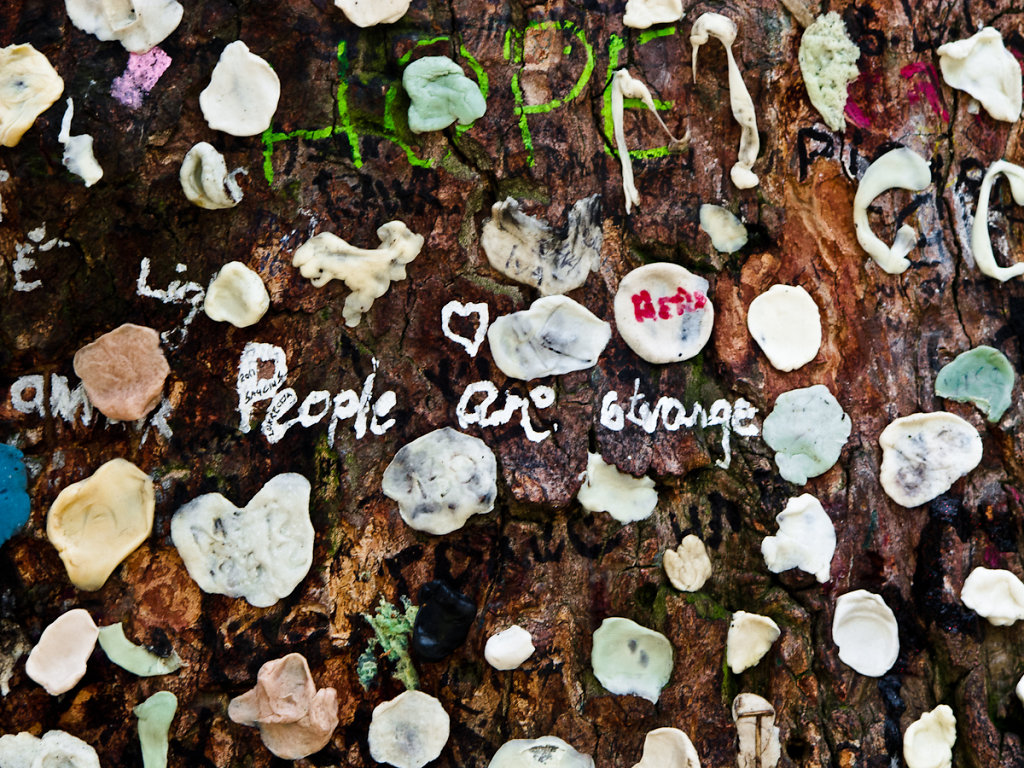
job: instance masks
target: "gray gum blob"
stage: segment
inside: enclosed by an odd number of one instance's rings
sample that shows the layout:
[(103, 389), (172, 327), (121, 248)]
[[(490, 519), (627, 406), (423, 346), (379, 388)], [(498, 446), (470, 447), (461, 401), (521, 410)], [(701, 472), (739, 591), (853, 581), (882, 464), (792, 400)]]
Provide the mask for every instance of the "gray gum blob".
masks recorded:
[(601, 195), (594, 195), (576, 202), (569, 213), (565, 230), (555, 230), (546, 222), (523, 213), (514, 197), (492, 206), (492, 218), (485, 223), (480, 241), (491, 266), (508, 277), (538, 289), (542, 296), (565, 293), (582, 285), (591, 271), (598, 267), (603, 236), (601, 213)]
[(490, 512), (496, 497), (497, 466), (493, 451), (481, 440), (446, 427), (424, 435), (401, 448), (383, 474), (382, 489), (385, 495), (397, 502), (402, 519), (415, 529), (438, 535), (457, 530), (473, 515)]

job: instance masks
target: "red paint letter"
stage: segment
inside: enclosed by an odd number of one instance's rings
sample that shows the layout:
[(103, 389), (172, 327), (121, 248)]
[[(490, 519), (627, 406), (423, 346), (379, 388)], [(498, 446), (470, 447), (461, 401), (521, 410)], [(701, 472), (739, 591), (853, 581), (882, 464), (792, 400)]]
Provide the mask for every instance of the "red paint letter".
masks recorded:
[(635, 318), (637, 322), (642, 322), (646, 319), (656, 319), (656, 315), (650, 294), (647, 290), (643, 290), (631, 297), (633, 302)]

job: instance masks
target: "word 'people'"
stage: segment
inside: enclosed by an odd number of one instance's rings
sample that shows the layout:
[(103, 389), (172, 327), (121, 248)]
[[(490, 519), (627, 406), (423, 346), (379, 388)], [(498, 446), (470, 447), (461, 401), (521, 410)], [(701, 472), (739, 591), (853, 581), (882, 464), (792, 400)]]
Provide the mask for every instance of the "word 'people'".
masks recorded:
[[(327, 443), (333, 445), (338, 423), (347, 419), (353, 419), (352, 427), (357, 438), (363, 438), (368, 430), (375, 435), (382, 435), (397, 423), (394, 418), (380, 422), (394, 407), (397, 401), (395, 392), (387, 390), (373, 400), (373, 390), (378, 362), (373, 360), (374, 372), (367, 376), (359, 393), (353, 390), (345, 390), (333, 396), (326, 390), (311, 391), (300, 404), (295, 389), (282, 386), (287, 378), (288, 368), (284, 348), (268, 343), (248, 342), (241, 353), (237, 378), (238, 408), (240, 418), (239, 429), (244, 433), (249, 433), (256, 403), (270, 400), (260, 431), (272, 445), (280, 441), (289, 429), (297, 424), (308, 428), (328, 418)], [(284, 416), (298, 404), (297, 415), (287, 421)], [(272, 370), (266, 374), (261, 373), (261, 365)]]

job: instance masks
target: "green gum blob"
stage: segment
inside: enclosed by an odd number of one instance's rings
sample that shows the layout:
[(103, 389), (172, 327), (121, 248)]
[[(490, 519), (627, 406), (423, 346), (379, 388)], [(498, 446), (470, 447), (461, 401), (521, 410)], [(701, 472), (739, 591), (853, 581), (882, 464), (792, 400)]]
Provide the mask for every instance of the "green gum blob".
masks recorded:
[(171, 655), (165, 658), (155, 655), (147, 649), (128, 640), (125, 635), (122, 622), (99, 628), (99, 644), (110, 660), (117, 665), (140, 677), (144, 677), (168, 674), (181, 668), (182, 661), (176, 652), (172, 651)]
[(477, 84), (465, 76), (462, 69), (452, 60), (444, 56), (429, 56), (417, 60), (408, 65), (403, 74), (402, 83), (411, 100), (408, 115), (408, 123), (411, 131), (418, 133), (442, 130), (457, 121), (461, 125), (467, 125), (484, 115), (486, 108), (486, 102)]
[(764, 420), (762, 430), (763, 439), (776, 453), (775, 458), (781, 477), (801, 486), (810, 478), (823, 474), (836, 463), (851, 431), (851, 421), (830, 391), (823, 384), (792, 390), (779, 395), (772, 411)]
[(138, 731), (145, 768), (167, 768), (168, 739), (169, 729), (177, 708), (177, 697), (169, 691), (161, 691), (154, 694), (132, 710), (138, 719)]
[(593, 634), (591, 661), (595, 676), (604, 688), (614, 694), (623, 695), (635, 695), (656, 703), (664, 686), (668, 683), (673, 668), (673, 648), (664, 635), (623, 617), (611, 617), (603, 620), (601, 625)]
[(970, 402), (977, 406), (991, 423), (997, 423), (1010, 405), (1015, 375), (1009, 360), (998, 350), (988, 346), (980, 346), (961, 354), (940, 370), (935, 383), (935, 392), (937, 396), (960, 402)]

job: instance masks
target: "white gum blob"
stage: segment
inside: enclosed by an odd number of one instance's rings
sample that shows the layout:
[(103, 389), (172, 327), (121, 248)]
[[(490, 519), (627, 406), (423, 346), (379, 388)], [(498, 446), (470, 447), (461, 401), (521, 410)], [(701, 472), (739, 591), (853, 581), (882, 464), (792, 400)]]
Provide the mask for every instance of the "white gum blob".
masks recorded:
[(1008, 267), (998, 266), (992, 248), (989, 230), (988, 217), (989, 205), (992, 186), (1000, 174), (1005, 175), (1009, 184), (1012, 197), (1018, 205), (1024, 205), (1024, 168), (1000, 159), (989, 166), (983, 178), (971, 231), (971, 250), (978, 269), (984, 274), (1004, 282), (1014, 277), (1024, 274), (1024, 263), (1016, 263)]
[(879, 442), (883, 455), (880, 471), (880, 483), (888, 496), (903, 507), (914, 507), (926, 503), (948, 490), (956, 480), (970, 472), (980, 463), (983, 452), (982, 438), (975, 427), (957, 415), (941, 411), (932, 413), (919, 413), (896, 419), (880, 433)]
[(351, 291), (343, 306), (343, 316), (348, 327), (356, 327), (364, 314), (370, 309), (374, 300), (384, 295), (393, 281), (405, 280), (406, 276), (405, 266), (417, 257), (424, 244), (423, 236), (410, 231), (404, 223), (396, 220), (384, 224), (376, 231), (381, 243), (377, 249), (364, 249), (351, 245), (344, 240), (330, 233), (320, 233), (295, 250), (292, 263), (318, 289), (333, 279), (341, 280)]
[(840, 660), (860, 674), (871, 677), (881, 677), (892, 667), (899, 655), (898, 626), (893, 612), (879, 595), (863, 590), (855, 590), (837, 598), (832, 628), (833, 640), (837, 646)]
[(591, 512), (606, 512), (623, 524), (645, 519), (651, 515), (656, 507), (658, 499), (654, 481), (645, 476), (638, 478), (620, 471), (614, 465), (604, 462), (600, 455), (595, 453), (589, 453), (585, 480), (576, 497), (583, 508)]
[(93, 746), (66, 732), (58, 730), (50, 730), (42, 738), (38, 738), (27, 732), (0, 736), (0, 764), (6, 768), (101, 768), (98, 756)]
[(738, 768), (775, 768), (781, 756), (781, 748), (779, 736), (779, 728), (775, 726), (775, 708), (765, 699), (753, 693), (741, 693), (734, 700), (732, 706), (732, 717), (737, 729), (739, 748), (737, 759)]
[(64, 147), (62, 163), (68, 170), (83, 179), (86, 187), (90, 187), (102, 178), (104, 172), (96, 159), (93, 150), (93, 137), (89, 135), (71, 135), (70, 130), (74, 112), (73, 99), (68, 97), (66, 110), (62, 120), (61, 128), (57, 139)]
[(21, 732), (17, 734), (10, 733), (0, 736), (0, 765), (11, 768), (32, 768), (36, 756), (40, 749), (42, 740), (28, 732)]
[(676, 550), (666, 549), (663, 558), (663, 565), (665, 572), (673, 586), (681, 591), (691, 592), (700, 590), (712, 574), (712, 564), (704, 544), (695, 534), (685, 536)]
[(747, 325), (752, 337), (768, 358), (773, 367), (786, 372), (795, 370), (812, 361), (819, 351), (822, 339), (820, 312), (812, 297), (801, 286), (773, 285), (764, 293), (756, 297), (751, 303), (747, 313)]
[(759, 182), (758, 177), (752, 171), (752, 167), (757, 158), (760, 146), (753, 101), (746, 87), (732, 51), (738, 30), (737, 25), (728, 17), (715, 13), (704, 13), (695, 22), (691, 30), (690, 41), (692, 48), (692, 64), (693, 78), (696, 83), (698, 55), (699, 48), (713, 37), (717, 38), (724, 47), (727, 55), (730, 104), (734, 119), (741, 127), (740, 143), (736, 162), (730, 172), (731, 181), (738, 189), (754, 188)]
[(485, 645), (484, 654), (486, 661), (495, 669), (504, 671), (516, 669), (530, 657), (535, 651), (531, 634), (525, 629), (519, 626), (512, 626), (489, 637)]
[(632, 205), (639, 205), (639, 193), (635, 185), (632, 164), (625, 138), (624, 127), (624, 98), (640, 99), (657, 120), (659, 124), (670, 140), (670, 148), (686, 148), (689, 137), (688, 133), (681, 140), (674, 137), (662, 120), (655, 106), (652, 95), (646, 85), (641, 81), (632, 77), (626, 69), (620, 69), (613, 75), (611, 87), (611, 103), (614, 133), (616, 141), (616, 147), (621, 163), (626, 212), (630, 214)]
[(341, 9), (350, 21), (360, 27), (364, 28), (381, 24), (389, 24), (399, 21), (407, 12), (412, 0), (334, 0), (335, 6)]
[(673, 652), (671, 644), (664, 635), (644, 627), (626, 618), (612, 617), (603, 620), (601, 625), (593, 634), (591, 661), (594, 673), (601, 685), (611, 693), (619, 695), (636, 695), (656, 704), (662, 690), (669, 681), (673, 665)]
[(280, 79), (265, 60), (250, 51), (242, 41), (235, 41), (225, 47), (213, 71), (209, 85), (200, 93), (199, 99), (201, 110), (210, 128), (241, 137), (257, 135), (269, 128), (280, 97)]
[(594, 366), (611, 337), (611, 326), (596, 316), (580, 304), (567, 296), (557, 295), (537, 299), (528, 309), (499, 317), (491, 324), (487, 334), (490, 349), (496, 366), (509, 377), (527, 381), (542, 377), (557, 375), (590, 368)]
[(560, 738), (553, 736), (543, 736), (536, 739), (516, 739), (508, 741), (497, 750), (488, 764), (488, 768), (594, 768), (594, 761), (590, 756), (579, 752)]
[(201, 495), (176, 511), (171, 520), (171, 537), (190, 575), (204, 592), (244, 598), (255, 607), (269, 607), (292, 592), (304, 578), (312, 563), (314, 530), (309, 517), (310, 484), (301, 474), (285, 473), (271, 478), (250, 500), (244, 508), (238, 508), (218, 492)]
[(849, 36), (845, 24), (838, 13), (832, 12), (820, 16), (810, 24), (802, 35), (798, 57), (802, 75), (810, 101), (833, 131), (845, 131), (845, 108), (848, 97), (848, 87), (859, 75), (857, 64), (861, 51)]
[(1014, 574), (1007, 570), (976, 567), (968, 576), (961, 591), (961, 600), (969, 608), (996, 626), (1008, 626), (1024, 618), (1024, 583)]
[(179, 179), (184, 193), (188, 200), (201, 208), (213, 210), (235, 207), (242, 199), (243, 193), (235, 177), (248, 172), (239, 167), (229, 173), (223, 155), (207, 142), (199, 142), (186, 153), (179, 172)]
[(694, 745), (685, 732), (677, 728), (663, 727), (651, 731), (645, 736), (642, 758), (633, 768), (700, 768), (700, 760)]
[(669, 363), (687, 360), (699, 354), (710, 338), (714, 322), (714, 307), (708, 295), (708, 281), (675, 264), (662, 262), (644, 265), (633, 270), (622, 279), (614, 300), (614, 315), (618, 332), (633, 351), (649, 363)]
[(952, 764), (952, 748), (956, 739), (956, 721), (952, 710), (948, 705), (940, 704), (932, 710), (923, 714), (907, 728), (903, 740), (903, 753), (907, 768), (949, 768)]
[(375, 761), (389, 764), (398, 768), (420, 768), (438, 757), (449, 739), (450, 717), (437, 699), (420, 691), (408, 690), (391, 700), (378, 704), (373, 711), (368, 737), (370, 755)]
[(684, 16), (681, 0), (628, 0), (623, 18), (624, 26), (639, 29), (646, 29), (656, 24), (671, 23), (681, 20)]
[(727, 209), (721, 206), (710, 204), (702, 204), (699, 210), (699, 224), (701, 229), (709, 235), (713, 248), (717, 251), (723, 253), (732, 253), (742, 248), (748, 241), (748, 233), (741, 221)]
[(600, 195), (593, 195), (576, 202), (570, 210), (566, 227), (559, 232), (547, 222), (522, 212), (518, 201), (511, 197), (493, 204), (490, 218), (484, 222), (479, 242), (491, 266), (499, 272), (517, 281), (537, 288), (542, 296), (566, 293), (583, 285), (588, 275), (599, 268), (603, 236)]
[(853, 212), (856, 235), (860, 245), (884, 271), (890, 274), (902, 274), (911, 264), (906, 257), (916, 244), (917, 232), (908, 224), (904, 224), (898, 231), (892, 246), (888, 246), (872, 232), (866, 210), (876, 198), (887, 191), (896, 188), (918, 191), (925, 189), (931, 183), (931, 173), (927, 162), (918, 153), (906, 148), (896, 148), (881, 156), (868, 167), (859, 183), (854, 201)]
[(1022, 71), (1014, 55), (1005, 48), (1000, 32), (992, 27), (985, 27), (969, 38), (945, 44), (938, 48), (939, 62), (944, 80), (952, 87), (966, 92), (981, 104), (992, 118), (1012, 123), (1019, 119), (1022, 109)]
[(761, 552), (770, 571), (777, 574), (795, 567), (812, 574), (821, 584), (829, 581), (831, 564), (837, 542), (833, 523), (819, 501), (808, 493), (798, 497), (789, 499), (784, 509), (775, 517), (779, 527), (778, 534), (764, 538), (761, 545)]
[(237, 327), (242, 328), (250, 326), (259, 321), (269, 309), (270, 297), (262, 280), (258, 274), (240, 262), (234, 261), (227, 264), (215, 275), (206, 292), (203, 309), (207, 316), (217, 322), (228, 322)]
[(39, 641), (29, 654), (25, 669), (28, 676), (40, 685), (50, 694), (55, 696), (71, 690), (85, 674), (87, 662), (95, 646), (98, 636), (98, 629), (87, 611), (77, 608), (62, 614), (43, 631)]
[(774, 621), (767, 617), (738, 610), (732, 616), (727, 636), (727, 662), (733, 673), (737, 674), (757, 664), (769, 650), (780, 635), (780, 629)]
[(168, 37), (178, 26), (183, 16), (184, 8), (177, 0), (65, 0), (68, 16), (76, 27), (102, 41), (118, 40), (126, 50), (135, 53), (145, 53)]

